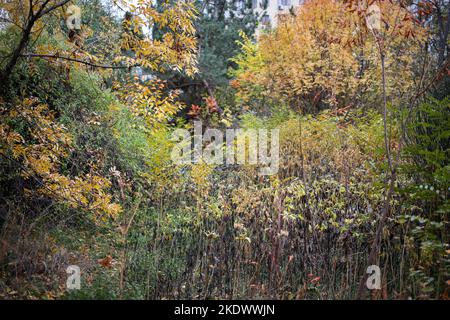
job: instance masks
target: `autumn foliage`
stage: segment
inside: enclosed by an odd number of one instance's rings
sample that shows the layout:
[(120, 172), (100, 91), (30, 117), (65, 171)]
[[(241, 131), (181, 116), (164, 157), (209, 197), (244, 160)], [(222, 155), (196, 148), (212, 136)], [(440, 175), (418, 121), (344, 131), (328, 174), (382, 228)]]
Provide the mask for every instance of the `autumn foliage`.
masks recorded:
[[(260, 102), (264, 103), (274, 98), (284, 101), (295, 109), (307, 112), (315, 112), (330, 108), (337, 109), (347, 107), (357, 108), (363, 105), (376, 105), (381, 89), (379, 85), (380, 74), (377, 45), (360, 16), (341, 1), (319, 0), (306, 2), (292, 15), (285, 15), (277, 29), (261, 36), (257, 45), (244, 38), (241, 44), (243, 53), (234, 59), (239, 67), (233, 74), (237, 77), (232, 84), (238, 91), (237, 96), (244, 103)], [(420, 49), (420, 39), (424, 36), (421, 27), (410, 20), (408, 11), (397, 5), (386, 1), (381, 3), (381, 10), (386, 24), (398, 29), (388, 31), (389, 38), (386, 42), (390, 80), (389, 85), (394, 99), (411, 89), (413, 85), (414, 70), (412, 61)], [(405, 19), (400, 26), (397, 19)]]
[[(448, 38), (450, 21), (447, 1), (307, 0), (300, 6), (282, 12), (272, 30), (253, 23), (260, 20), (247, 1), (89, 0), (0, 1), (0, 299), (408, 299), (448, 299), (449, 246), (448, 242), (449, 182), (449, 63)], [(204, 159), (177, 165), (172, 159), (175, 129), (195, 135), (194, 121), (202, 121), (201, 131), (236, 129), (238, 138), (245, 138), (246, 130), (279, 130), (279, 168), (269, 176), (259, 175), (262, 164), (208, 164)], [(366, 285), (368, 265), (380, 266), (382, 287), (370, 291)], [(78, 266), (82, 272), (80, 291), (66, 287), (67, 266)], [(74, 11), (81, 12), (80, 28), (70, 29), (66, 20)], [(379, 10), (380, 20), (374, 23), (368, 15)], [(219, 146), (225, 153), (235, 146), (225, 142)]]

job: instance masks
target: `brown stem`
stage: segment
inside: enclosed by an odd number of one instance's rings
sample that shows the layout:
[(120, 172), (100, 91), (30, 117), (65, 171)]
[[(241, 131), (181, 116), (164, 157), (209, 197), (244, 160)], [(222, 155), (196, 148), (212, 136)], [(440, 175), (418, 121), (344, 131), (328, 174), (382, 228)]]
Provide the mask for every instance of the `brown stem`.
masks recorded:
[(383, 105), (383, 118), (384, 136), (384, 140), (386, 153), (388, 164), (391, 173), (393, 170), (391, 156), (390, 148), (390, 144), (387, 125), (387, 94), (386, 85), (385, 64), (385, 55), (383, 52), (379, 52), (381, 53), (381, 57), (382, 79), (382, 83)]

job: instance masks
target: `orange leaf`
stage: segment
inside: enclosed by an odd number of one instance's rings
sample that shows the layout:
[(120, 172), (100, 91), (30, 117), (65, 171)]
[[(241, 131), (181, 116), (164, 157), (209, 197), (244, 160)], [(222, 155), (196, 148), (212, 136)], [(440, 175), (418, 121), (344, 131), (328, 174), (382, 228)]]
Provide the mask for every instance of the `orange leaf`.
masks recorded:
[(109, 255), (102, 259), (99, 259), (98, 262), (101, 266), (107, 268), (111, 268), (112, 266), (112, 260), (113, 260), (111, 255)]

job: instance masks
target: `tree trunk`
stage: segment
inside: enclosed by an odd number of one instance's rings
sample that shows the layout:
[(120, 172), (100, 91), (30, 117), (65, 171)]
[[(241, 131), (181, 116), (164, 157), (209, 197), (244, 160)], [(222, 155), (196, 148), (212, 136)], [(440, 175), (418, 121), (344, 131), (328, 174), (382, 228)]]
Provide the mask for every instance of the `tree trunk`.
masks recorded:
[(3, 90), (9, 78), (20, 57), (27, 45), (29, 41), (32, 29), (36, 20), (33, 16), (29, 21), (27, 25), (22, 34), (22, 36), (18, 45), (12, 54), (9, 61), (5, 67), (0, 73), (0, 81), (3, 85)]

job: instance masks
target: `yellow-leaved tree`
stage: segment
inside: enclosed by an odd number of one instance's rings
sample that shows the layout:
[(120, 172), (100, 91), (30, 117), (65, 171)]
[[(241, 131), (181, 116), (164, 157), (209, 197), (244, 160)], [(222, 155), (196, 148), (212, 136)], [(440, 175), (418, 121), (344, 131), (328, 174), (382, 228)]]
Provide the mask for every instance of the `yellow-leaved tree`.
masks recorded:
[[(238, 96), (244, 106), (253, 100), (265, 102), (274, 99), (286, 102), (293, 108), (307, 112), (315, 112), (328, 108), (336, 109), (363, 106), (380, 106), (380, 80), (381, 76), (376, 42), (368, 33), (362, 33), (358, 14), (348, 9), (344, 2), (333, 0), (308, 0), (295, 12), (279, 17), (279, 27), (260, 36), (257, 43), (253, 44), (250, 39), (246, 39), (241, 43), (242, 53), (234, 59), (239, 68), (231, 73), (236, 77), (232, 84), (238, 91)], [(411, 21), (404, 20), (401, 32), (411, 32), (415, 37), (406, 38), (396, 30), (390, 35), (391, 39), (386, 49), (390, 58), (388, 67), (390, 79), (389, 85), (392, 97), (400, 97), (413, 86), (413, 72), (412, 59), (420, 49), (420, 28)], [(383, 22), (394, 27), (396, 19), (403, 19), (408, 15), (408, 11), (395, 2), (386, 1), (380, 4), (383, 15)]]
[[(33, 180), (38, 186), (36, 190), (24, 190), (31, 195), (36, 193), (66, 204), (71, 207), (84, 209), (92, 213), (94, 220), (103, 219), (116, 216), (122, 210), (119, 204), (113, 203), (112, 198), (107, 191), (111, 184), (109, 180), (101, 176), (89, 173), (79, 177), (70, 177), (61, 173), (61, 164), (68, 156), (72, 146), (72, 138), (64, 126), (56, 122), (54, 113), (49, 110), (47, 105), (39, 103), (36, 99), (26, 99), (21, 103), (11, 108), (1, 110), (0, 133), (0, 155), (14, 162), (18, 165), (21, 175), (26, 180)], [(24, 131), (23, 127), (29, 129)]]
[[(11, 76), (19, 62), (28, 59), (44, 60), (70, 74), (72, 68), (84, 69), (89, 72), (119, 70), (130, 71), (137, 66), (149, 73), (161, 72), (167, 70), (183, 72), (191, 76), (197, 71), (196, 64), (197, 45), (195, 35), (194, 21), (197, 13), (191, 1), (164, 1), (158, 9), (151, 0), (135, 1), (118, 0), (113, 2), (117, 7), (119, 12), (126, 11), (121, 33), (111, 32), (113, 39), (107, 45), (109, 52), (102, 52), (81, 40), (74, 41), (73, 36), (63, 28), (77, 1), (72, 0), (1, 1), (2, 27), (16, 37), (10, 41), (10, 50), (0, 66), (0, 82), (2, 117), (0, 124), (1, 134), (1, 155), (17, 163), (25, 180), (34, 179), (40, 187), (35, 190), (29, 190), (65, 203), (75, 208), (84, 208), (99, 217), (114, 216), (121, 211), (121, 207), (113, 202), (112, 196), (106, 192), (111, 185), (109, 180), (93, 173), (75, 177), (64, 175), (61, 165), (70, 154), (72, 137), (64, 126), (59, 123), (56, 113), (52, 111), (52, 106), (31, 97), (12, 99), (6, 95)], [(167, 92), (163, 83), (153, 77), (149, 83), (129, 76), (127, 81), (117, 82), (114, 89), (125, 107), (131, 110), (134, 116), (144, 118), (149, 133), (161, 126), (183, 106), (177, 100), (178, 92)], [(93, 32), (89, 26), (81, 24), (78, 36), (82, 38)], [(156, 38), (151, 32), (156, 29), (161, 31), (161, 36)], [(53, 41), (40, 41), (52, 37)], [(87, 169), (88, 173), (96, 171)]]
[[(105, 54), (95, 55), (88, 51), (88, 46), (80, 42), (72, 43), (69, 33), (65, 35), (66, 41), (65, 46), (53, 46), (49, 45), (32, 47), (30, 43), (36, 43), (38, 38), (51, 32), (60, 36), (65, 34), (62, 30), (47, 30), (50, 21), (55, 15), (63, 21), (68, 18), (66, 10), (77, 1), (71, 0), (38, 0), (24, 1), (1, 1), (2, 17), (2, 23), (5, 27), (13, 29), (19, 33), (18, 40), (0, 71), (0, 78), (2, 82), (6, 82), (20, 59), (26, 57), (47, 59), (87, 65), (92, 68), (105, 69), (129, 68), (135, 66), (161, 71), (166, 69), (181, 70), (190, 75), (196, 72), (196, 58), (197, 46), (195, 35), (194, 20), (196, 16), (196, 11), (191, 1), (164, 2), (160, 11), (151, 0), (139, 1), (135, 5), (132, 1), (122, 0), (114, 1), (119, 9), (127, 10), (123, 24), (123, 30), (120, 41), (116, 41), (115, 46), (108, 49), (116, 55), (109, 61), (104, 61)], [(151, 31), (156, 28), (163, 31), (162, 39), (154, 39)], [(81, 25), (81, 32), (93, 32), (88, 26)]]

